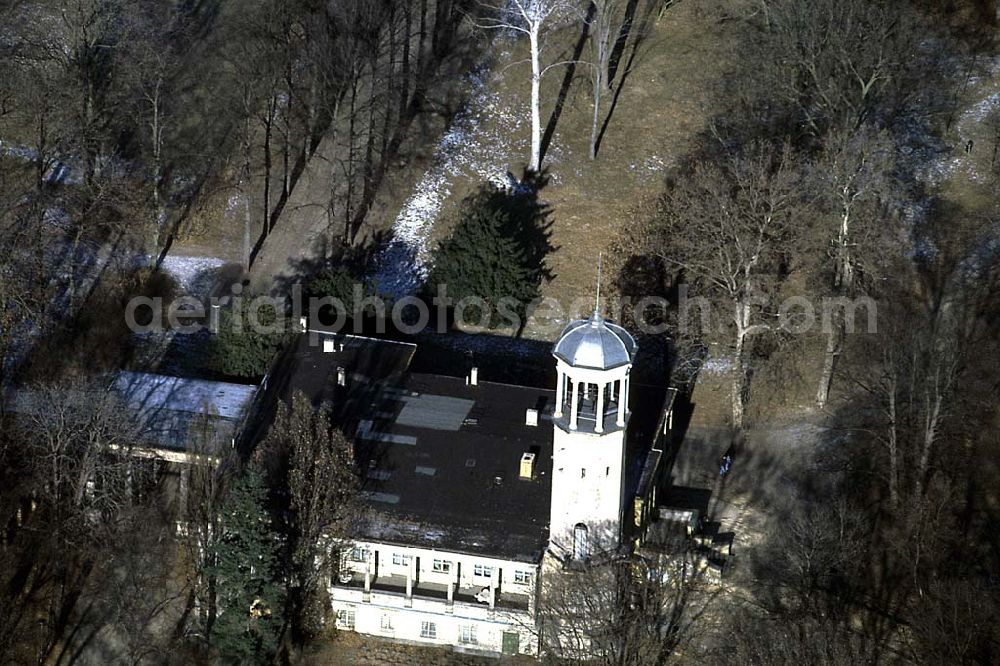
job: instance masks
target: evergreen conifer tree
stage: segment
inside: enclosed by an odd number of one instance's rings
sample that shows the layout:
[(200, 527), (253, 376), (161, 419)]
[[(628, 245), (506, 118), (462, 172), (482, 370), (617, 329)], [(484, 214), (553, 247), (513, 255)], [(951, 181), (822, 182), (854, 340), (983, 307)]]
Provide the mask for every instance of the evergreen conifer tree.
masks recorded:
[(267, 489), (262, 473), (254, 466), (250, 466), (234, 484), (222, 506), (222, 533), (215, 546), (215, 562), (209, 573), (215, 580), (218, 614), (209, 636), (224, 663), (270, 663), (276, 650), (283, 623), (284, 592), (279, 579), (281, 542), (267, 509)]
[[(541, 281), (550, 277), (543, 260), (550, 249), (545, 214), (533, 192), (508, 193), (487, 185), (463, 202), (457, 223), (451, 235), (441, 242), (435, 253), (430, 282), (437, 287), (446, 286), (448, 296), (454, 304), (464, 299), (483, 299), (487, 313), (476, 312), (472, 307), (465, 312), (467, 317), (493, 327), (523, 322), (528, 305), (538, 297)], [(506, 306), (501, 307), (501, 299), (508, 299)]]

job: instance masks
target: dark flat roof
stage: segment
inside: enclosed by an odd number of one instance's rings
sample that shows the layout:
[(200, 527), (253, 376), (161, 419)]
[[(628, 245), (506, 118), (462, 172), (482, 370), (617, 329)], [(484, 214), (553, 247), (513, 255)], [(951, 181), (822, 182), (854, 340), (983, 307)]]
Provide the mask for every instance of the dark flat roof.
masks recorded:
[[(465, 378), (409, 371), (413, 345), (351, 336), (337, 336), (334, 351), (324, 351), (322, 340), (311, 346), (308, 334), (303, 334), (293, 350), (283, 377), (282, 396), (301, 390), (316, 404), (329, 403), (348, 434), (355, 433), (355, 455), (364, 476), (362, 491), (372, 511), (358, 537), (388, 542), (531, 561), (540, 559), (548, 538), (551, 478), (552, 431), (551, 416), (554, 392), (550, 390), (510, 385), (480, 380), (478, 386), (467, 386)], [(528, 451), (536, 454), (533, 479), (518, 479), (521, 456)], [(526, 409), (539, 410), (538, 426), (525, 425)], [(346, 385), (337, 385), (338, 369), (342, 367)]]

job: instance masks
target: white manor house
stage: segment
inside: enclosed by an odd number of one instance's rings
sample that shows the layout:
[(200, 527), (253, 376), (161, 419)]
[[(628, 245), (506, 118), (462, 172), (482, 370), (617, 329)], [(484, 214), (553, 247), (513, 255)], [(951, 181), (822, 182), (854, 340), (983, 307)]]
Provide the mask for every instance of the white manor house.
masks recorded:
[(540, 575), (557, 575), (560, 566), (595, 554), (631, 548), (638, 542), (655, 499), (661, 442), (669, 432), (673, 391), (659, 391), (645, 419), (633, 418), (632, 372), (637, 345), (628, 331), (595, 315), (569, 324), (554, 345), (555, 391), (486, 381), (475, 366), (460, 378), (413, 369), (414, 345), (353, 336), (306, 334), (291, 354), (291, 385), (285, 389), (303, 391), (315, 401), (334, 405), (346, 431), (355, 433), (355, 458), (364, 474), (362, 490), (368, 511), (328, 588), (338, 628), (401, 641), (448, 646), (464, 651), (499, 654), (539, 654), (537, 611)]

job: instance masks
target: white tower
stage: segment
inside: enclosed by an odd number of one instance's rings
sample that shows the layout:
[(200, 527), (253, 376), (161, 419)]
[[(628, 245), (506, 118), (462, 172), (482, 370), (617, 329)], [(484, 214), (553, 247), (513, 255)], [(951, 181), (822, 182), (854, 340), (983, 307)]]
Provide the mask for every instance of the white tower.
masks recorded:
[(557, 386), (554, 416), (553, 468), (550, 522), (550, 549), (561, 558), (585, 559), (596, 553), (616, 548), (621, 536), (626, 429), (630, 416), (628, 407), (630, 374), (637, 345), (631, 335), (621, 327), (606, 321), (596, 312), (590, 319), (573, 321), (562, 333), (552, 350), (557, 364)]

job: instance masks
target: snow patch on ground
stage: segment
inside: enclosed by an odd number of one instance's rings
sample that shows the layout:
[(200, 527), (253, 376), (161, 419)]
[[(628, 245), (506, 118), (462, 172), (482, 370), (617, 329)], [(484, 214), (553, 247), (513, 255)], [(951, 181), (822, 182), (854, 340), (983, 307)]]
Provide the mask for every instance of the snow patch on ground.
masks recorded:
[(202, 257), (178, 255), (168, 255), (164, 260), (161, 266), (162, 270), (170, 275), (187, 291), (193, 294), (204, 281), (205, 276), (216, 272), (227, 262), (223, 259), (216, 257)]
[(708, 374), (719, 375), (724, 375), (730, 373), (733, 367), (732, 359), (725, 357), (716, 357), (705, 360), (701, 367), (701, 371)]
[[(83, 171), (78, 165), (72, 165), (66, 162), (58, 160), (53, 160), (45, 175), (45, 181), (50, 184), (71, 185), (80, 184), (83, 180)], [(9, 141), (0, 140), (0, 154), (30, 162), (37, 162), (39, 158), (38, 152), (32, 148), (15, 144)]]
[(661, 156), (653, 154), (649, 156), (640, 163), (630, 163), (629, 170), (635, 173), (637, 179), (641, 182), (646, 182), (655, 177), (660, 177), (668, 168), (671, 164), (670, 160)]

